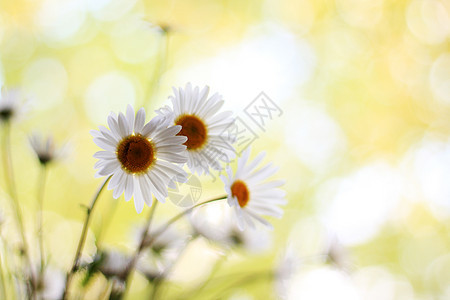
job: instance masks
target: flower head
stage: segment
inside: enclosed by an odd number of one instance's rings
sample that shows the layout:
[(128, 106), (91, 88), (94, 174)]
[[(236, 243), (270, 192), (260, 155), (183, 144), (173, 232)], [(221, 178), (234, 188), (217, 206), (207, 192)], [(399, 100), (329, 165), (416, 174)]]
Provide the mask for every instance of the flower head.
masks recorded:
[(34, 133), (29, 138), (29, 142), (39, 161), (43, 166), (51, 162), (59, 156), (59, 152), (56, 149), (53, 138), (52, 136), (48, 136), (45, 140), (40, 134)]
[(236, 249), (241, 249), (248, 252), (257, 253), (267, 250), (271, 243), (271, 237), (268, 231), (261, 231), (256, 229), (248, 228), (249, 229), (241, 232), (232, 218), (233, 212), (229, 205), (223, 202), (218, 202), (207, 205), (198, 208), (189, 215), (189, 220), (195, 235), (200, 235), (209, 241), (227, 249), (231, 248)]
[(157, 117), (145, 124), (145, 112), (143, 108), (139, 109), (136, 115), (133, 109), (129, 104), (126, 114), (121, 113), (117, 114), (111, 113), (107, 119), (109, 127), (99, 126), (99, 131), (91, 130), (95, 143), (105, 150), (94, 153), (94, 157), (100, 160), (94, 165), (98, 170), (96, 176), (112, 176), (107, 189), (113, 189), (113, 197), (118, 198), (123, 192), (128, 202), (134, 195), (135, 210), (140, 214), (145, 203), (150, 207), (153, 194), (159, 202), (164, 202), (168, 194), (167, 187), (175, 187), (175, 181), (186, 181), (186, 174), (180, 165), (186, 162), (186, 146), (182, 144), (188, 140), (183, 136), (177, 136), (182, 126), (169, 126), (164, 118)]
[(20, 113), (24, 105), (20, 103), (21, 95), (20, 91), (17, 89), (7, 90), (3, 87), (1, 91), (0, 104), (0, 122), (8, 122), (13, 119), (17, 117)]
[[(171, 226), (167, 228), (163, 231), (160, 231), (165, 227), (161, 224), (158, 223), (153, 225), (144, 240), (144, 245), (145, 247), (151, 244), (150, 251), (151, 249), (152, 254), (158, 257), (163, 257), (170, 253), (175, 251), (179, 248), (184, 244), (184, 240), (183, 235), (176, 227)], [(158, 235), (156, 239), (153, 238), (157, 233)]]
[(260, 215), (277, 217), (281, 217), (283, 212), (277, 205), (286, 204), (284, 197), (286, 193), (278, 187), (284, 184), (284, 180), (265, 181), (271, 176), (276, 173), (278, 169), (272, 166), (272, 164), (268, 164), (258, 169), (258, 165), (265, 156), (264, 152), (260, 153), (253, 161), (248, 163), (251, 148), (247, 148), (239, 159), (236, 173), (233, 175), (231, 167), (226, 168), (228, 178), (222, 175), (220, 176), (225, 185), (225, 189), (228, 196), (228, 203), (234, 210), (237, 217), (237, 224), (240, 230), (244, 229), (246, 224), (254, 228), (254, 220), (270, 227), (272, 226)]
[(191, 171), (199, 174), (208, 173), (210, 167), (217, 170), (221, 170), (220, 161), (227, 161), (235, 155), (231, 144), (233, 141), (230, 137), (226, 137), (223, 133), (227, 128), (233, 124), (234, 120), (231, 116), (232, 112), (227, 111), (223, 112), (218, 112), (224, 103), (219, 94), (215, 94), (208, 98), (209, 87), (205, 87), (200, 91), (199, 87), (192, 88), (189, 82), (185, 88), (173, 88), (174, 95), (169, 97), (172, 103), (172, 108), (166, 106), (158, 110), (157, 113), (166, 118), (173, 124), (183, 126), (178, 135), (187, 137), (185, 144), (187, 148), (188, 156), (187, 164)]

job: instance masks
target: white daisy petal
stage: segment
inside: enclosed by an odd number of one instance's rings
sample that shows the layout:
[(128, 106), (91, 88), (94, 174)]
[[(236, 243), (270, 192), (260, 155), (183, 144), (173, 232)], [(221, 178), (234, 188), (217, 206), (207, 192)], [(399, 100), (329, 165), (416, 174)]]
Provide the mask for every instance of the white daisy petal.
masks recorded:
[(125, 194), (125, 200), (128, 201), (132, 198), (134, 190), (134, 183), (133, 176), (128, 174), (127, 174), (125, 178), (126, 179)]
[[(134, 194), (134, 202), (136, 211), (139, 215), (142, 211), (144, 206), (144, 201), (142, 196), (140, 190), (136, 190), (136, 192)], [(137, 186), (138, 188), (138, 185)]]
[[(89, 131), (91, 135), (95, 138), (99, 138), (104, 136), (97, 130), (91, 130)], [(35, 148), (36, 144), (36, 142), (33, 138), (32, 143), (34, 146)]]
[(119, 113), (118, 118), (118, 125), (120, 134), (122, 138), (126, 138), (125, 137), (130, 135), (131, 133), (131, 131), (128, 125), (128, 123), (125, 116), (124, 117), (123, 113)]
[(121, 170), (115, 173), (114, 173), (108, 185), (108, 190), (114, 189), (119, 186), (122, 180), (126, 180), (124, 179), (125, 173)]
[(99, 128), (99, 129), (101, 133), (104, 138), (109, 139), (117, 143), (119, 140), (115, 138), (114, 134), (104, 126), (100, 125)]
[(152, 192), (158, 201), (162, 203), (165, 203), (165, 198), (158, 190), (155, 184), (150, 177), (150, 174), (147, 174), (146, 179), (146, 181)]
[(114, 173), (118, 168), (120, 168), (119, 164), (118, 163), (114, 161), (114, 162), (109, 163), (102, 167), (98, 172), (99, 175), (102, 176), (107, 176)]
[(141, 132), (144, 126), (145, 122), (145, 110), (142, 108), (140, 108), (137, 113), (136, 116), (134, 124), (134, 132)]
[(116, 154), (114, 152), (108, 151), (97, 151), (93, 156), (94, 158), (101, 159), (112, 159), (117, 158)]
[(148, 177), (146, 176), (140, 176), (138, 177), (139, 181), (139, 185), (141, 193), (143, 197), (144, 202), (149, 206), (153, 205), (152, 204), (152, 196), (150, 187), (147, 182), (146, 178)]
[(108, 125), (115, 138), (118, 140), (120, 140), (122, 139), (122, 135), (120, 134), (119, 127), (115, 114), (112, 113), (108, 116), (107, 121)]

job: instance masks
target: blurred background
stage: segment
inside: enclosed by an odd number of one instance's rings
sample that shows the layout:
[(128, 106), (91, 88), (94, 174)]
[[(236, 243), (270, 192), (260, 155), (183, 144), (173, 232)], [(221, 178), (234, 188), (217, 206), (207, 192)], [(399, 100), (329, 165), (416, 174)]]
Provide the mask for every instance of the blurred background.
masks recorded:
[[(231, 276), (236, 273), (280, 268), (286, 251), (296, 258), (298, 267), (288, 271), (285, 280), (244, 280), (227, 288), (215, 287), (198, 294), (196, 298), (253, 299), (450, 299), (450, 2), (445, 0), (271, 0), (173, 1), (105, 0), (5, 0), (0, 2), (0, 80), (6, 87), (20, 87), (27, 95), (27, 113), (15, 123), (12, 133), (13, 159), (20, 201), (24, 206), (31, 240), (39, 167), (26, 138), (33, 130), (53, 134), (58, 144), (68, 149), (64, 157), (51, 166), (46, 187), (44, 220), (45, 242), (53, 265), (64, 272), (70, 267), (85, 212), (79, 204), (87, 204), (101, 180), (94, 178), (94, 152), (99, 151), (88, 131), (104, 124), (110, 111), (125, 111), (126, 105), (145, 106), (149, 116), (167, 100), (172, 86), (209, 85), (212, 91), (223, 95), (226, 105), (252, 133), (253, 156), (265, 149), (269, 161), (281, 167), (276, 177), (286, 179), (287, 203), (283, 219), (271, 220), (275, 230), (259, 234), (254, 248), (237, 250), (231, 255), (201, 239), (191, 242), (170, 275), (176, 294), (205, 279), (219, 260), (225, 259), (216, 276)], [(109, 191), (104, 193), (95, 213), (85, 252), (86, 259), (94, 252), (100, 238), (103, 247), (112, 247), (131, 254), (137, 243), (135, 231), (143, 224), (149, 209), (137, 216), (133, 203), (113, 199)], [(260, 126), (247, 113), (261, 92), (279, 109)], [(19, 241), (7, 201), (1, 201), (3, 216), (2, 235), (10, 244)], [(217, 176), (204, 176), (200, 178), (203, 200), (223, 193), (223, 185)], [(158, 207), (157, 219), (162, 222), (181, 209), (169, 201)], [(136, 274), (130, 299), (148, 293), (145, 280)], [(98, 298), (102, 284), (100, 279), (90, 287), (86, 297)]]

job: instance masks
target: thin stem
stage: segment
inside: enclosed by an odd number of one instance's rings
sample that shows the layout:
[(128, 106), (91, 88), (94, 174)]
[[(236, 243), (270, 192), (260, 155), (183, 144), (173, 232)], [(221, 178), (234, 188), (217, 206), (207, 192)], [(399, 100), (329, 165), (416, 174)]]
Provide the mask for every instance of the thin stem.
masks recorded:
[(7, 246), (7, 244), (4, 240), (1, 234), (0, 235), (0, 242), (2, 246), (3, 258), (4, 258), (3, 263), (5, 270), (6, 268), (6, 273), (8, 281), (9, 287), (13, 287), (12, 291), (14, 295), (14, 299), (21, 299), (20, 294), (20, 288), (17, 288), (19, 285), (15, 280), (12, 275), (14, 273), (10, 270), (12, 269), (11, 264), (13, 260), (8, 257), (6, 257), (10, 255), (10, 250)]
[(83, 250), (86, 239), (89, 224), (92, 213), (96, 203), (101, 193), (104, 189), (110, 179), (112, 175), (107, 178), (104, 181), (100, 186), (93, 198), (90, 205), (87, 209), (87, 214), (83, 226), (82, 231), (73, 262), (72, 267), (68, 273), (66, 277), (66, 285), (65, 290), (63, 295), (63, 299), (67, 299), (69, 287), (70, 287), (71, 280), (74, 274), (78, 269), (79, 265), (79, 261)]
[(36, 278), (30, 256), (29, 251), (28, 245), (26, 239), (22, 213), (19, 203), (17, 193), (16, 187), (14, 179), (14, 175), (12, 163), (12, 158), (10, 146), (10, 122), (5, 122), (5, 128), (3, 146), (3, 152), (5, 179), (10, 197), (11, 197), (16, 216), (16, 220), (18, 225), (20, 234), (22, 239), (23, 254), (27, 263), (29, 267), (30, 272), (31, 290), (31, 298), (34, 299), (35, 297), (35, 292), (37, 284)]
[[(195, 205), (183, 211), (177, 215), (173, 217), (157, 232), (152, 236), (148, 243), (145, 243), (146, 235), (143, 235), (137, 254), (141, 252), (145, 249), (151, 247), (155, 240), (163, 233), (174, 223), (190, 212), (197, 207), (201, 206), (205, 204), (217, 201), (226, 199), (228, 195), (224, 195), (219, 197), (202, 202)], [(130, 284), (130, 274), (133, 270), (138, 257), (135, 255), (132, 260), (132, 264), (130, 263), (128, 268), (125, 271), (122, 277), (126, 284), (125, 289), (126, 287), (125, 293), (128, 289)], [(126, 294), (124, 293), (119, 298), (123, 297)]]
[(7, 286), (4, 275), (3, 260), (2, 262), (3, 258), (4, 257), (0, 256), (0, 279), (2, 287), (2, 293), (3, 299), (8, 299), (7, 294)]
[(154, 215), (157, 205), (158, 201), (154, 201), (154, 203), (151, 208), (150, 211), (149, 216), (146, 223), (144, 232), (142, 234), (140, 243), (130, 262), (124, 272), (123, 276), (125, 283), (125, 290), (121, 296), (120, 297), (120, 298), (124, 296), (128, 292), (131, 278), (131, 273), (133, 272), (140, 255), (145, 247), (145, 241), (147, 236), (150, 231), (151, 226)]
[(152, 97), (154, 97), (157, 92), (161, 77), (165, 70), (166, 70), (169, 51), (169, 37), (170, 29), (164, 29), (161, 34), (160, 49), (159, 57), (158, 62), (154, 70), (154, 73), (150, 82), (148, 91), (146, 93), (143, 106), (145, 107), (150, 101)]
[(44, 272), (45, 264), (45, 256), (43, 238), (43, 216), (44, 200), (45, 182), (46, 184), (47, 169), (45, 164), (41, 166), (40, 176), (38, 178), (37, 198), (38, 202), (37, 221), (38, 235), (38, 239), (40, 254), (40, 273), (41, 281)]

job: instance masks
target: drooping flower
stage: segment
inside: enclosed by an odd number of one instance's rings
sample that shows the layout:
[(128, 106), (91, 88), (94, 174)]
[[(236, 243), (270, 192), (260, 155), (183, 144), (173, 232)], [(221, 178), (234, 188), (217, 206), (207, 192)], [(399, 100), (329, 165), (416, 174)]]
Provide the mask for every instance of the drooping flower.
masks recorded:
[(228, 249), (241, 249), (248, 252), (258, 253), (268, 249), (271, 243), (271, 237), (268, 231), (263, 231), (256, 229), (248, 228), (244, 231), (240, 231), (232, 217), (233, 210), (229, 205), (224, 202), (215, 202), (198, 208), (189, 215), (189, 220), (195, 235), (199, 235), (211, 242), (221, 247)]
[[(178, 252), (177, 250), (184, 244), (184, 240), (183, 235), (175, 226), (170, 226), (163, 231), (161, 230), (165, 227), (161, 224), (155, 223), (151, 228), (144, 240), (144, 248), (151, 244), (150, 251), (151, 249), (152, 254), (158, 257), (162, 257), (166, 256), (172, 252)], [(154, 236), (157, 234), (159, 235), (154, 240)]]
[(263, 218), (262, 215), (277, 217), (281, 217), (283, 212), (278, 206), (286, 203), (285, 196), (285, 192), (277, 187), (284, 185), (284, 180), (279, 180), (267, 181), (268, 178), (276, 173), (278, 169), (270, 163), (258, 169), (259, 164), (265, 156), (264, 152), (260, 153), (253, 161), (248, 162), (251, 149), (247, 148), (239, 159), (237, 169), (234, 175), (230, 166), (226, 169), (228, 177), (221, 175), (221, 178), (225, 185), (225, 190), (228, 196), (228, 204), (234, 209), (239, 229), (243, 230), (247, 224), (253, 228), (255, 220), (271, 228), (270, 223)]
[(42, 277), (39, 281), (37, 287), (36, 295), (38, 299), (47, 299), (52, 300), (61, 299), (65, 286), (66, 281), (64, 272), (51, 266), (47, 266)]
[(96, 258), (98, 260), (98, 264), (97, 268), (106, 278), (110, 278), (115, 277), (120, 278), (123, 273), (128, 266), (132, 258), (119, 251), (114, 249), (108, 249), (110, 250), (105, 250), (98, 254)]
[(43, 166), (51, 162), (59, 156), (59, 152), (56, 148), (54, 143), (53, 136), (48, 136), (45, 140), (39, 133), (33, 133), (29, 138), (29, 142), (39, 161)]
[(142, 107), (136, 114), (132, 107), (128, 104), (126, 116), (122, 113), (109, 115), (107, 120), (109, 127), (99, 126), (99, 131), (91, 130), (95, 143), (105, 150), (94, 153), (94, 157), (100, 160), (94, 165), (98, 171), (96, 176), (112, 176), (107, 189), (113, 189), (113, 197), (117, 199), (124, 192), (126, 202), (134, 196), (135, 209), (140, 214), (145, 203), (151, 207), (153, 194), (159, 202), (164, 202), (168, 195), (167, 187), (175, 187), (175, 181), (185, 181), (187, 175), (179, 164), (186, 163), (186, 146), (182, 144), (188, 139), (183, 136), (177, 136), (182, 126), (169, 126), (165, 118), (157, 117), (145, 124), (145, 111)]
[(169, 97), (172, 103), (172, 108), (167, 105), (157, 111), (158, 114), (165, 117), (173, 124), (183, 126), (178, 135), (187, 137), (185, 144), (187, 148), (188, 156), (187, 164), (191, 171), (198, 174), (209, 173), (209, 168), (211, 167), (216, 170), (221, 170), (220, 162), (229, 160), (235, 155), (231, 144), (234, 142), (232, 137), (223, 133), (235, 122), (230, 111), (219, 112), (224, 102), (219, 94), (215, 94), (208, 98), (209, 87), (205, 87), (200, 91), (199, 87), (192, 88), (189, 82), (185, 88), (173, 88), (174, 95)]
[(1, 90), (0, 105), (0, 122), (8, 122), (16, 117), (21, 114), (24, 110), (24, 103), (21, 103), (21, 92), (17, 89), (7, 90), (4, 86)]

